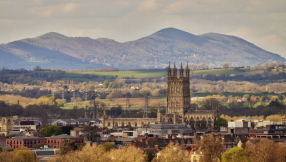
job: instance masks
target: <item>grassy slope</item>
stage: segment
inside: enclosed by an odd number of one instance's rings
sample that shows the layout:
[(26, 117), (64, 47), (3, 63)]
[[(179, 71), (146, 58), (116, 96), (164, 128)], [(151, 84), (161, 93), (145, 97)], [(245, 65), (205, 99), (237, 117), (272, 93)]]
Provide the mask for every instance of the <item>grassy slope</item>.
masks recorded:
[[(126, 98), (116, 98), (111, 101), (108, 99), (101, 99), (106, 105), (106, 109), (109, 109), (114, 106), (120, 105), (122, 106), (122, 110), (125, 110), (126, 106)], [(130, 102), (131, 107), (129, 108), (132, 110), (137, 110), (144, 107), (145, 102), (145, 98), (130, 98), (129, 102)], [(149, 99), (150, 105), (157, 103), (160, 103), (162, 106), (166, 101), (166, 97), (164, 96), (154, 96), (156, 97), (152, 97)], [(86, 104), (89, 108), (89, 101), (80, 101), (82, 102), (77, 102), (76, 104), (78, 108), (83, 108)], [(73, 109), (73, 103), (71, 102), (67, 103), (61, 108), (64, 109)]]
[[(83, 75), (95, 75), (99, 78), (109, 78), (118, 76), (121, 77), (132, 77), (140, 79), (141, 78), (159, 78), (163, 76), (166, 76), (166, 71), (154, 72), (131, 71), (130, 71), (115, 71), (111, 72), (67, 72), (64, 74), (62, 74), (62, 79), (76, 79), (91, 80), (83, 78)], [(230, 68), (226, 69), (214, 69), (200, 70), (190, 71), (190, 74), (199, 75), (215, 74), (214, 75), (228, 74), (232, 76), (235, 75), (249, 75), (257, 73), (261, 73), (264, 71), (261, 69), (257, 70), (256, 68), (250, 68), (250, 70), (243, 68), (238, 70), (234, 70), (234, 68)], [(57, 75), (61, 74), (61, 72), (49, 71), (32, 71), (28, 73), (32, 73), (44, 74), (53, 75)], [(18, 74), (5, 74), (8, 76), (16, 76), (20, 74)], [(273, 69), (272, 73), (277, 73)]]
[[(193, 97), (203, 97), (215, 95), (219, 95), (217, 94), (223, 95), (227, 97), (231, 95), (234, 97), (236, 96), (241, 97), (243, 97), (243, 95), (248, 94), (249, 94), (249, 96), (255, 95), (253, 96), (259, 96), (261, 97), (263, 95), (267, 95), (269, 94), (255, 93), (237, 93), (227, 92), (225, 93), (199, 93), (193, 94)], [(272, 94), (275, 95), (277, 94)]]

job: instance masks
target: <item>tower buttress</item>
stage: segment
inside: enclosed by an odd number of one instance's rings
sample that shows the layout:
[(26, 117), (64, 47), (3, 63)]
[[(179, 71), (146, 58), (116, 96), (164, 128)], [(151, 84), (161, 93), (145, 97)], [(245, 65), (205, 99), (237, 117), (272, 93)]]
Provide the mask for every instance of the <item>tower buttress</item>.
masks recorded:
[(180, 78), (183, 78), (184, 76), (184, 69), (182, 67), (182, 61), (181, 63), (180, 74)]
[(171, 78), (171, 72), (170, 63), (169, 61), (169, 66), (167, 72), (168, 73), (167, 76), (169, 78)]
[(173, 76), (175, 79), (177, 76), (177, 70), (175, 65), (175, 61), (174, 63)]
[(189, 71), (188, 62), (187, 64), (185, 72), (186, 70), (186, 77), (189, 81)]

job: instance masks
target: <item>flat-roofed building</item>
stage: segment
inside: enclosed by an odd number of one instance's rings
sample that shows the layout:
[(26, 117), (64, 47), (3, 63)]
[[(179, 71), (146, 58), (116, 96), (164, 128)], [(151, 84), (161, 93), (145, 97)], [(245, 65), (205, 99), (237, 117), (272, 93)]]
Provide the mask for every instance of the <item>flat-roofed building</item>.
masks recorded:
[(151, 124), (147, 127), (143, 128), (138, 128), (137, 130), (138, 134), (143, 135), (146, 133), (150, 134), (157, 135), (160, 137), (162, 137), (168, 135), (180, 135), (189, 134), (193, 133), (193, 129), (189, 126), (187, 126), (184, 124), (171, 124), (161, 123), (157, 123), (153, 122), (155, 123), (149, 123)]
[(249, 132), (250, 127), (251, 129), (251, 122), (243, 121), (237, 121), (235, 122), (228, 122), (228, 133), (231, 133), (241, 135), (247, 135)]

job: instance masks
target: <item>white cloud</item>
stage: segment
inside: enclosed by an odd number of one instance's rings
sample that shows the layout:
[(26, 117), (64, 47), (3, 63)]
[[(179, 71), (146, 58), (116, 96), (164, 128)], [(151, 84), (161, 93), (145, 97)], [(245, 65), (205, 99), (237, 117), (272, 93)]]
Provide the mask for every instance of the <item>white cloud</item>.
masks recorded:
[(64, 5), (63, 8), (63, 13), (68, 13), (76, 10), (78, 5), (74, 3), (68, 3)]
[(143, 1), (143, 2), (139, 4), (138, 9), (140, 11), (147, 11), (156, 10), (159, 5), (159, 4), (156, 3), (156, 0), (147, 0)]

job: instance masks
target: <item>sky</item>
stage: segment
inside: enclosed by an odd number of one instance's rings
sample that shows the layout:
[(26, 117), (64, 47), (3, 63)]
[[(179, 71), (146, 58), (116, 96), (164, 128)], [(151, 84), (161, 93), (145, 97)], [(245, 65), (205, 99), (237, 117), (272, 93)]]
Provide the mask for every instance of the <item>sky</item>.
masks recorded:
[(286, 58), (286, 0), (79, 0), (0, 0), (0, 43), (6, 43), (17, 40), (27, 38), (33, 38), (49, 32), (57, 32), (70, 37), (83, 36), (93, 38), (109, 38), (119, 42), (123, 42), (135, 40), (152, 34), (161, 29), (172, 27), (197, 35), (211, 32), (236, 36), (246, 40), (268, 51), (279, 54)]

